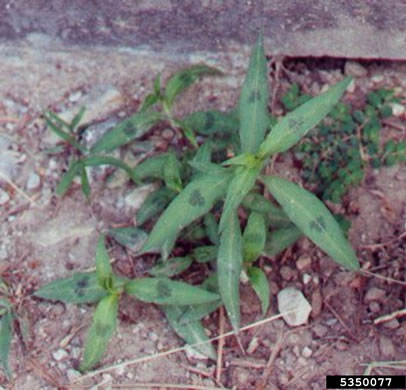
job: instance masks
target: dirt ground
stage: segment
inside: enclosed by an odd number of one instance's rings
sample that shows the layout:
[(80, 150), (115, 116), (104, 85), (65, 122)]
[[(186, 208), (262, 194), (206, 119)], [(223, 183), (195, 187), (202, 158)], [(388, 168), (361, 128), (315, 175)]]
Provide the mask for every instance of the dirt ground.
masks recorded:
[[(406, 301), (406, 166), (396, 166), (368, 171), (362, 185), (350, 191), (341, 207), (351, 221), (350, 238), (365, 273), (345, 272), (304, 238), (280, 256), (261, 260), (268, 277), (272, 293), (270, 316), (277, 314), (276, 295), (285, 286), (294, 286), (301, 290), (312, 305), (312, 315), (307, 325), (291, 329), (281, 318), (240, 333), (240, 340), (245, 352), (240, 349), (234, 336), (225, 339), (220, 380), (216, 380), (216, 363), (182, 351), (161, 357), (155, 355), (183, 345), (168, 325), (158, 307), (126, 299), (121, 303), (118, 329), (99, 368), (149, 355), (151, 359), (106, 371), (89, 378), (82, 378), (77, 370), (87, 329), (91, 322), (92, 306), (57, 304), (33, 298), (31, 294), (42, 284), (94, 266), (95, 245), (98, 233), (109, 227), (131, 225), (137, 208), (150, 188), (136, 188), (120, 175), (108, 183), (104, 182), (105, 172), (99, 169), (92, 170), (92, 194), (90, 202), (86, 202), (77, 184), (62, 200), (53, 193), (57, 183), (68, 164), (69, 153), (52, 154), (50, 150), (60, 142), (47, 130), (40, 113), (50, 108), (68, 117), (85, 103), (89, 109), (85, 120), (93, 137), (135, 110), (151, 86), (151, 81), (157, 72), (164, 70), (165, 77), (182, 64), (202, 61), (198, 57), (167, 60), (141, 52), (91, 52), (79, 49), (68, 52), (47, 52), (23, 47), (1, 47), (4, 62), (0, 66), (0, 179), (0, 273), (10, 287), (18, 316), (10, 357), (13, 378), (9, 382), (0, 371), (0, 384), (7, 389), (54, 389), (169, 388), (302, 389), (325, 389), (325, 375), (362, 374), (368, 363), (376, 361), (400, 361), (406, 359), (406, 317), (404, 312)], [(283, 64), (288, 70), (281, 74), (280, 93), (292, 82), (299, 82), (307, 92), (318, 93), (323, 86), (337, 81), (343, 73), (352, 74), (356, 80), (344, 99), (355, 100), (375, 87), (393, 88), (406, 106), (406, 65), (399, 63), (356, 63), (348, 61), (310, 60), (301, 62), (290, 59)], [(233, 53), (204, 59), (227, 72), (228, 77), (202, 81), (179, 99), (178, 111), (183, 114), (201, 108), (229, 109), (235, 104), (249, 53)], [(111, 253), (117, 270), (128, 275), (139, 275), (145, 271), (146, 263), (116, 244)], [(242, 326), (261, 320), (260, 303), (248, 286), (242, 285)], [(163, 139), (158, 131), (153, 131), (138, 147), (137, 157), (156, 149), (165, 149), (172, 141)], [(382, 129), (385, 136), (406, 139), (405, 113), (399, 112), (394, 126)], [(298, 175), (287, 156), (277, 162), (276, 169), (285, 176), (297, 179)], [(211, 337), (219, 335), (219, 315), (218, 311), (204, 321)], [(404, 364), (403, 369), (381, 368), (373, 370), (375, 374), (406, 374)], [(381, 316), (395, 313), (389, 321), (380, 321)], [(225, 331), (231, 330), (226, 322)]]

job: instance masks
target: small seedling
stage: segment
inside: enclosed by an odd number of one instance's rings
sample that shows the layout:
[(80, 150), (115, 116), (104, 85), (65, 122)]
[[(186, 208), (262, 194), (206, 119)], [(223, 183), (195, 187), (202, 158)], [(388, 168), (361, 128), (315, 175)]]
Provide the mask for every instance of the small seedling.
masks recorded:
[[(316, 196), (295, 184), (274, 175), (263, 175), (262, 171), (271, 156), (287, 151), (296, 144), (336, 106), (351, 80), (346, 78), (321, 95), (305, 102), (277, 122), (267, 110), (269, 96), (266, 60), (261, 36), (253, 49), (248, 70), (237, 107), (228, 113), (213, 110), (193, 113), (181, 119), (174, 119), (171, 110), (174, 98), (202, 74), (218, 74), (212, 68), (197, 66), (178, 72), (168, 82), (164, 92), (161, 91), (159, 75), (155, 80), (153, 93), (148, 95), (139, 112), (134, 116), (130, 125), (121, 124), (104, 135), (91, 150), (91, 153), (107, 152), (134, 139), (134, 134), (145, 134), (152, 124), (151, 118), (166, 116), (171, 124), (182, 129), (184, 135), (194, 147), (187, 150), (172, 150), (145, 160), (133, 170), (132, 177), (138, 182), (152, 180), (162, 184), (161, 188), (149, 196), (136, 215), (137, 226), (148, 229), (152, 218), (161, 213), (138, 254), (152, 252), (161, 254), (159, 261), (149, 272), (153, 277), (129, 280), (113, 274), (102, 236), (99, 241), (96, 252), (96, 273), (87, 274), (79, 273), (70, 278), (48, 284), (36, 292), (37, 297), (76, 303), (98, 303), (85, 345), (85, 351), (81, 366), (82, 371), (90, 369), (99, 361), (115, 328), (119, 297), (125, 292), (143, 301), (160, 305), (173, 329), (190, 344), (208, 340), (200, 320), (223, 304), (235, 333), (240, 329), (240, 303), (239, 286), (241, 274), (245, 273), (261, 302), (262, 312), (266, 313), (271, 298), (266, 275), (254, 262), (263, 254), (273, 256), (293, 244), (303, 233), (339, 264), (350, 270), (359, 270), (359, 264), (355, 254), (333, 216)], [(202, 263), (209, 274), (198, 287), (177, 281), (170, 281), (168, 277), (179, 277), (195, 261), (195, 267)], [(211, 344), (201, 344), (200, 352), (213, 359), (214, 355)], [(271, 193), (272, 202), (262, 194), (264, 187)], [(162, 105), (163, 113), (151, 110), (158, 103)], [(205, 140), (197, 144), (196, 132)], [(181, 254), (172, 252), (176, 243)], [(238, 212), (245, 209), (246, 221)]]
[[(363, 109), (356, 109), (348, 104), (339, 103), (331, 110), (326, 119), (311, 131), (311, 139), (304, 140), (293, 149), (294, 157), (302, 168), (301, 175), (306, 182), (313, 187), (316, 194), (326, 200), (338, 203), (351, 187), (358, 185), (363, 179), (366, 167), (378, 168), (382, 165), (392, 165), (396, 163), (406, 161), (406, 143), (402, 141), (396, 142), (390, 139), (384, 146), (380, 141), (380, 133), (383, 120), (392, 115), (391, 103), (397, 102), (392, 90), (381, 89), (368, 93)], [(286, 110), (290, 111), (309, 99), (309, 95), (301, 94), (298, 84), (293, 84), (281, 99)]]

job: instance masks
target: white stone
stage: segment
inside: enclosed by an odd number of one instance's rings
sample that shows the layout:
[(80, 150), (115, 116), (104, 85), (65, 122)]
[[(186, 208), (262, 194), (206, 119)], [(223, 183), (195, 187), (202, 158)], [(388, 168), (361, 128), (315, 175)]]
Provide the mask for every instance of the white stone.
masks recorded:
[(136, 188), (125, 196), (125, 201), (126, 205), (135, 209), (139, 209), (142, 204), (150, 193), (155, 190), (155, 186), (153, 185), (143, 185), (145, 186), (138, 187)]
[(8, 193), (0, 188), (0, 206), (3, 206), (9, 202), (10, 198)]
[(40, 176), (34, 172), (31, 172), (28, 177), (26, 185), (27, 190), (34, 190), (39, 188), (40, 184)]
[(304, 296), (301, 291), (295, 288), (288, 287), (280, 291), (277, 296), (278, 305), (278, 309), (286, 323), (291, 326), (297, 326), (305, 324), (307, 321), (311, 312), (312, 308), (310, 304)]
[(312, 355), (312, 351), (309, 347), (305, 346), (302, 351), (302, 356), (306, 358), (308, 358)]
[(306, 274), (303, 274), (302, 278), (303, 282), (305, 285), (309, 284), (309, 283), (312, 279), (312, 278), (309, 274), (305, 273)]
[(68, 356), (68, 354), (66, 350), (62, 349), (58, 349), (58, 350), (53, 352), (52, 354), (53, 358), (57, 361), (60, 361)]
[(368, 74), (367, 69), (360, 64), (356, 62), (352, 61), (347, 61), (345, 65), (345, 74), (349, 76), (362, 77), (364, 77)]
[(400, 117), (404, 115), (405, 111), (405, 106), (402, 105), (398, 103), (392, 103), (391, 106), (393, 115), (397, 117)]

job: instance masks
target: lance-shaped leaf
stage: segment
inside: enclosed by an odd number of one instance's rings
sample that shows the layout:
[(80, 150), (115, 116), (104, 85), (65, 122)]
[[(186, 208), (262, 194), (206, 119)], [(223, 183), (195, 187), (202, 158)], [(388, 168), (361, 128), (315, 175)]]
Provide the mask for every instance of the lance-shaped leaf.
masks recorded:
[(107, 295), (107, 292), (99, 285), (97, 278), (96, 273), (76, 273), (71, 277), (54, 281), (43, 286), (34, 293), (35, 296), (44, 299), (61, 301), (67, 303), (81, 304), (84, 303), (93, 303), (98, 301)]
[(277, 177), (271, 176), (262, 178), (270, 192), (281, 205), (288, 216), (300, 230), (316, 244), (334, 259), (338, 263), (351, 270), (359, 270), (359, 264), (353, 249), (345, 238), (341, 229), (335, 219), (326, 207), (315, 195), (284, 179)]
[(82, 119), (86, 111), (86, 109), (85, 107), (81, 107), (79, 111), (74, 117), (70, 123), (69, 126), (70, 131), (73, 132), (77, 126), (78, 126)]
[(242, 89), (239, 101), (239, 112), (240, 126), (239, 130), (241, 146), (242, 153), (256, 153), (265, 137), (265, 133), (269, 123), (267, 107), (269, 95), (268, 88), (267, 71), (266, 60), (263, 45), (263, 39), (261, 34), (258, 39), (256, 45), (253, 50), (250, 59), (249, 67), (247, 73)]
[(192, 161), (199, 163), (210, 163), (211, 161), (212, 147), (212, 141), (208, 140), (198, 148), (197, 152)]
[(209, 340), (205, 331), (205, 330), (200, 321), (189, 322), (185, 324), (179, 324), (178, 318), (182, 315), (183, 311), (183, 307), (175, 306), (162, 306), (163, 311), (164, 311), (168, 321), (171, 326), (177, 335), (186, 341), (186, 343), (190, 345), (194, 345), (192, 348), (204, 355), (214, 360), (216, 359), (216, 355), (212, 345)]
[(188, 184), (182, 192), (174, 199), (161, 216), (150, 234), (146, 243), (142, 249), (143, 252), (157, 251), (161, 251), (162, 257), (166, 259), (180, 231), (185, 227), (198, 218), (210, 211), (214, 203), (223, 196), (226, 190), (230, 179), (230, 174), (226, 171), (219, 171), (214, 175), (209, 174), (198, 177)]
[(292, 225), (292, 223), (284, 211), (279, 207), (278, 207), (262, 195), (256, 192), (252, 191), (246, 195), (242, 202), (242, 205), (249, 210), (261, 213), (265, 215), (267, 220), (272, 227), (287, 227)]
[(189, 255), (184, 257), (173, 257), (164, 262), (160, 262), (150, 269), (148, 271), (149, 274), (156, 277), (167, 277), (169, 278), (179, 274), (186, 270), (192, 264), (193, 260)]
[(84, 165), (87, 166), (93, 166), (110, 165), (119, 168), (123, 169), (130, 177), (133, 181), (137, 181), (137, 177), (135, 176), (132, 168), (121, 160), (118, 159), (110, 156), (91, 155), (82, 160)]
[[(181, 315), (178, 320), (181, 325), (188, 324), (186, 323), (197, 321), (202, 319), (216, 310), (222, 303), (220, 298), (218, 301), (212, 302), (206, 304), (185, 306), (185, 309)], [(200, 286), (202, 288), (208, 291), (219, 293), (218, 286), (217, 275), (218, 274), (214, 273), (206, 279)]]
[(284, 250), (292, 245), (303, 235), (302, 231), (295, 226), (292, 225), (291, 227), (277, 229), (273, 231), (268, 235), (267, 240), (263, 253), (268, 256), (276, 256)]
[(224, 205), (224, 209), (220, 220), (219, 227), (219, 231), (222, 232), (224, 230), (225, 224), (229, 219), (231, 214), (235, 213), (238, 207), (243, 199), (246, 195), (253, 187), (261, 169), (260, 164), (252, 167), (237, 167), (233, 178), (229, 186), (228, 185), (227, 193)]
[(156, 216), (158, 214), (165, 209), (165, 208), (171, 201), (176, 195), (176, 193), (168, 188), (164, 187), (153, 192), (148, 196), (139, 209), (136, 214), (136, 222), (138, 226), (142, 226), (145, 222)]
[(6, 374), (10, 378), (11, 376), (11, 369), (10, 371), (8, 360), (13, 328), (13, 316), (10, 310), (7, 310), (3, 315), (0, 320), (0, 362)]
[(145, 133), (149, 131), (151, 127), (157, 123), (163, 117), (160, 113), (152, 111), (144, 111), (142, 112), (138, 112), (127, 119), (121, 122), (113, 128), (105, 133), (95, 144), (91, 149), (92, 153), (109, 152), (138, 138), (142, 137)]
[(111, 294), (102, 299), (97, 306), (93, 318), (92, 324), (86, 337), (83, 359), (80, 365), (80, 371), (84, 372), (94, 367), (99, 362), (103, 355), (111, 338), (116, 330), (118, 309), (119, 296), (116, 294)]
[(97, 242), (96, 253), (96, 273), (99, 284), (103, 289), (109, 290), (112, 286), (112, 267), (110, 262), (110, 258), (106, 249), (105, 244), (105, 236), (101, 234)]
[(193, 256), (198, 263), (204, 263), (216, 260), (217, 256), (217, 247), (213, 245), (209, 245), (207, 246), (200, 246), (196, 248), (193, 252)]
[(252, 262), (256, 260), (262, 253), (265, 245), (266, 239), (267, 230), (264, 215), (256, 212), (252, 212), (249, 216), (246, 227), (243, 234), (243, 251), (244, 255), (243, 258), (245, 262)]
[(155, 78), (153, 84), (154, 88), (154, 92), (150, 94), (147, 95), (142, 104), (139, 110), (139, 112), (141, 112), (145, 111), (154, 105), (161, 100), (161, 93), (160, 78), (160, 74), (158, 74)]
[(249, 279), (250, 283), (261, 302), (262, 314), (265, 315), (268, 309), (270, 301), (270, 292), (269, 283), (267, 278), (265, 274), (260, 268), (254, 267), (250, 267), (247, 272)]
[(73, 163), (72, 164), (68, 170), (63, 176), (56, 188), (56, 194), (59, 196), (63, 196), (67, 191), (71, 185), (76, 176), (80, 174), (83, 166), (81, 159)]
[(166, 186), (170, 189), (176, 192), (180, 192), (182, 189), (181, 168), (181, 164), (174, 153), (169, 153), (166, 163), (163, 167), (163, 175)]
[(263, 157), (276, 153), (284, 152), (297, 143), (307, 132), (318, 124), (330, 111), (339, 100), (345, 91), (351, 81), (351, 78), (346, 78), (330, 88), (324, 93), (308, 101), (280, 120), (272, 129), (271, 133), (266, 137), (265, 141), (261, 144), (259, 154)]
[(165, 90), (164, 98), (166, 103), (170, 109), (175, 98), (182, 92), (189, 87), (201, 77), (208, 75), (220, 75), (223, 73), (219, 70), (202, 64), (196, 64), (198, 65), (193, 65), (174, 74), (168, 81)]
[(191, 128), (196, 132), (200, 134), (210, 136), (219, 133), (228, 133), (237, 132), (239, 128), (239, 121), (238, 117), (234, 111), (230, 112), (223, 112), (212, 110), (208, 111), (201, 111), (195, 112), (185, 117), (182, 121), (184, 123)]
[(233, 328), (236, 333), (239, 329), (240, 323), (240, 308), (239, 285), (242, 262), (242, 240), (239, 220), (235, 212), (230, 214), (224, 225), (224, 229), (221, 235), (220, 244), (218, 251), (217, 264), (218, 282), (219, 290), (222, 300)]
[(139, 250), (145, 243), (147, 239), (148, 235), (144, 230), (134, 227), (122, 227), (118, 228), (113, 228), (109, 229), (109, 234), (118, 242), (122, 245), (131, 250), (135, 252)]
[(146, 159), (136, 166), (133, 173), (137, 180), (142, 180), (147, 178), (149, 179), (153, 178), (162, 179), (164, 178), (164, 167), (167, 162), (169, 157), (169, 153), (163, 153)]
[(158, 304), (169, 305), (186, 305), (201, 304), (215, 301), (219, 299), (219, 295), (191, 285), (182, 282), (174, 281), (164, 278), (140, 278), (129, 281), (125, 286), (125, 292), (133, 296), (142, 301)]

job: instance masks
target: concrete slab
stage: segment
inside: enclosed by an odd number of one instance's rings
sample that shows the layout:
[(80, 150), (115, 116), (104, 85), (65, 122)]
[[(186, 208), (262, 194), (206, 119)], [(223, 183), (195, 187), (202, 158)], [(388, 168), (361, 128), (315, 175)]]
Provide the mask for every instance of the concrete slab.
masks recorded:
[(157, 52), (190, 53), (197, 50), (214, 52), (227, 51), (230, 46), (240, 47), (252, 44), (259, 29), (264, 32), (269, 53), (296, 57), (309, 56), (322, 56), (406, 60), (406, 2), (397, 0), (371, 0), (359, 2), (348, 0), (254, 0), (250, 1), (200, 0), (141, 0), (136, 2), (127, 0), (94, 0), (90, 1), (76, 0), (29, 0), (0, 0), (0, 42), (9, 42), (30, 36), (35, 38), (35, 33), (45, 34), (53, 44), (59, 47), (67, 45), (95, 45), (152, 49)]

